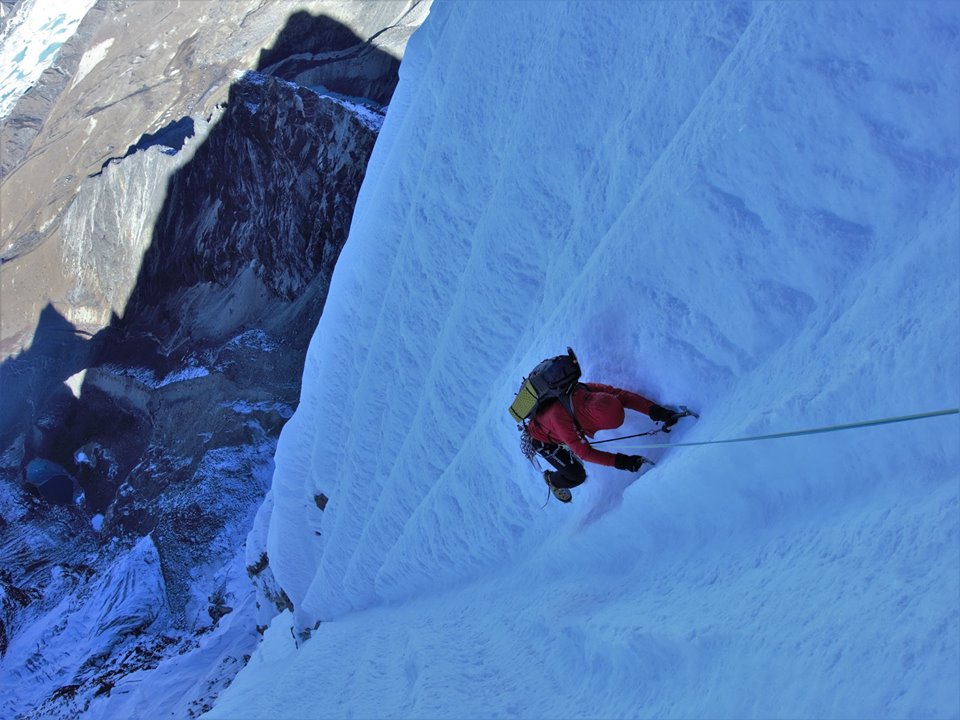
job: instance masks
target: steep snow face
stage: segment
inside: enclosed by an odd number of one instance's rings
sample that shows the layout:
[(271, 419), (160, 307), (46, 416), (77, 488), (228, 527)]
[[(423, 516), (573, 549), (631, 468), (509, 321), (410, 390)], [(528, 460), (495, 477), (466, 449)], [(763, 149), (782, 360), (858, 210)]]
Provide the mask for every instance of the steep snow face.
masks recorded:
[[(271, 569), (295, 608), (274, 621), (262, 649), (221, 699), (210, 717), (589, 715), (856, 716), (957, 715), (960, 664), (958, 486), (960, 443), (956, 417), (790, 440), (660, 451), (639, 451), (637, 440), (614, 445), (660, 459), (642, 478), (595, 466), (570, 506), (543, 505), (546, 487), (520, 454), (506, 409), (522, 375), (541, 359), (573, 345), (589, 378), (629, 387), (661, 402), (694, 404), (704, 419), (683, 431), (687, 442), (775, 432), (959, 406), (960, 212), (959, 7), (950, 3), (913, 6), (840, 4), (462, 3), (438, 3), (408, 47), (397, 90), (365, 177), (351, 230), (306, 362), (301, 402), (278, 444), (267, 542)], [(291, 637), (326, 620), (297, 651)], [(623, 432), (650, 427), (633, 413)]]

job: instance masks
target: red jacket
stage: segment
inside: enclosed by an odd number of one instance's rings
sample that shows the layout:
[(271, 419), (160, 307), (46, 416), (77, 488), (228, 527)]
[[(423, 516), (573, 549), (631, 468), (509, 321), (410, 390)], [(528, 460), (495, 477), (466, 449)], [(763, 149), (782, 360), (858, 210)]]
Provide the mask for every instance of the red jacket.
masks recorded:
[(624, 407), (649, 415), (652, 401), (632, 392), (599, 383), (580, 383), (572, 393), (572, 402), (576, 423), (560, 402), (550, 402), (527, 424), (530, 435), (542, 442), (565, 445), (582, 460), (613, 467), (616, 454), (594, 449), (577, 430), (577, 423), (585, 436), (592, 437), (597, 431), (619, 427), (624, 422)]

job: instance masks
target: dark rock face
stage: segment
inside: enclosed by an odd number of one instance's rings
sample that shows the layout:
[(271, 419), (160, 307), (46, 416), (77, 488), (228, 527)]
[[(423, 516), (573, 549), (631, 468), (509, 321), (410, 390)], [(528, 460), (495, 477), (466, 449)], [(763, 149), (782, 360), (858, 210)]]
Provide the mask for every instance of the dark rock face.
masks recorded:
[[(288, 301), (300, 296), (307, 284), (323, 272), (329, 273), (346, 237), (352, 215), (352, 199), (356, 196), (379, 128), (329, 97), (258, 73), (250, 73), (232, 86), (228, 106), (188, 165), (175, 172), (168, 184), (166, 197), (137, 286), (136, 302), (152, 305), (175, 283), (182, 287), (204, 282), (224, 283), (249, 265), (271, 294)], [(380, 117), (378, 108), (372, 109), (371, 116)]]
[[(0, 715), (38, 711), (49, 717), (75, 717), (96, 706), (102, 716), (124, 716), (122, 685), (129, 675), (210, 656), (206, 689), (155, 711), (183, 715), (205, 708), (243, 664), (241, 648), (287, 601), (265, 561), (242, 563), (242, 546), (269, 485), (277, 436), (296, 405), (304, 355), (350, 224), (355, 200), (397, 76), (398, 56), (428, 7), (417, 2), (316, 3), (341, 19), (308, 11), (314, 3), (210, 2), (176, 4), (103, 1), (86, 17), (56, 66), (48, 70), (4, 126), (0, 186), (5, 206), (19, 211), (4, 217), (0, 285), (5, 309), (0, 340), (0, 568), (0, 670), (18, 684), (16, 699), (0, 694)], [(92, 46), (122, 51), (78, 72)], [(27, 628), (50, 626), (40, 650), (22, 638)], [(75, 599), (76, 617), (51, 616), (66, 593)], [(95, 646), (83, 647), (89, 617), (104, 625)], [(54, 507), (37, 490), (56, 480), (61, 501)], [(156, 43), (156, 27), (165, 28), (160, 49), (141, 47), (138, 33)], [(38, 306), (44, 307), (35, 326), (17, 326)], [(44, 481), (28, 494), (27, 468)], [(251, 59), (246, 68), (228, 70), (239, 56)], [(253, 584), (264, 604), (253, 611)]]

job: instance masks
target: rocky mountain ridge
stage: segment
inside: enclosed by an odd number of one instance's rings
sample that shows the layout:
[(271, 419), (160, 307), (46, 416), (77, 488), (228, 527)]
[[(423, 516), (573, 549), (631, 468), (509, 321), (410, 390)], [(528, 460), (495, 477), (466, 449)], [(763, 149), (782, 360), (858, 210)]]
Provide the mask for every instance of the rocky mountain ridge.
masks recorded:
[[(393, 87), (403, 46), (428, 11), (428, 3), (295, 2), (136, 3), (100, 0), (61, 55), (3, 125), (2, 250), (0, 277), (3, 406), (0, 413), (0, 672), (16, 690), (0, 695), (4, 716), (107, 717), (144, 711), (196, 715), (242, 665), (261, 628), (285, 601), (261, 554), (242, 545), (269, 485), (276, 437), (297, 403), (303, 355), (320, 313), (334, 266), (349, 229), (353, 205)], [(143, 595), (136, 586), (147, 577), (152, 591)]]
[[(394, 86), (402, 48), (427, 11), (425, 2), (351, 2), (307, 0), (279, 3), (262, 0), (240, 0), (226, 4), (213, 0), (197, 0), (188, 4), (99, 0), (32, 90), (23, 96), (0, 128), (0, 199), (3, 209), (0, 219), (0, 300), (0, 358), (26, 348), (40, 313), (50, 302), (76, 326), (93, 333), (104, 325), (74, 310), (69, 297), (75, 277), (62, 269), (61, 244), (75, 242), (61, 228), (63, 217), (78, 192), (112, 160), (127, 157), (147, 138), (178, 124), (210, 122), (226, 102), (237, 77), (253, 70), (302, 85), (368, 98), (372, 104), (383, 106)], [(25, 281), (40, 274), (46, 279), (42, 286)], [(139, 224), (149, 227), (149, 217)]]

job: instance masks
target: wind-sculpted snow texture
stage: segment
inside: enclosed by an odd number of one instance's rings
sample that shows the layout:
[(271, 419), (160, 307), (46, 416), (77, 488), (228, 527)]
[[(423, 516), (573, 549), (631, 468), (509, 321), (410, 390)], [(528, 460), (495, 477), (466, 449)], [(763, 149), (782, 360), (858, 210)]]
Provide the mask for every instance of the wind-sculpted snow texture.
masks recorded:
[[(517, 433), (506, 411), (522, 375), (541, 358), (574, 346), (588, 378), (625, 386), (665, 403), (689, 403), (704, 415), (681, 439), (695, 441), (767, 433), (954, 407), (960, 404), (960, 204), (957, 197), (960, 162), (960, 6), (952, 4), (437, 3), (407, 48), (399, 85), (368, 168), (348, 240), (307, 358), (301, 403), (280, 437), (267, 535), (271, 569), (296, 609), (275, 619), (258, 654), (219, 701), (210, 717), (487, 717), (494, 716), (939, 717), (960, 715), (960, 544), (957, 475), (960, 447), (957, 417), (765, 443), (647, 451), (660, 462), (640, 478), (594, 466), (571, 506), (543, 505), (547, 488), (519, 452)], [(311, 628), (324, 621), (297, 650), (290, 631)], [(625, 432), (650, 427), (633, 413)]]

